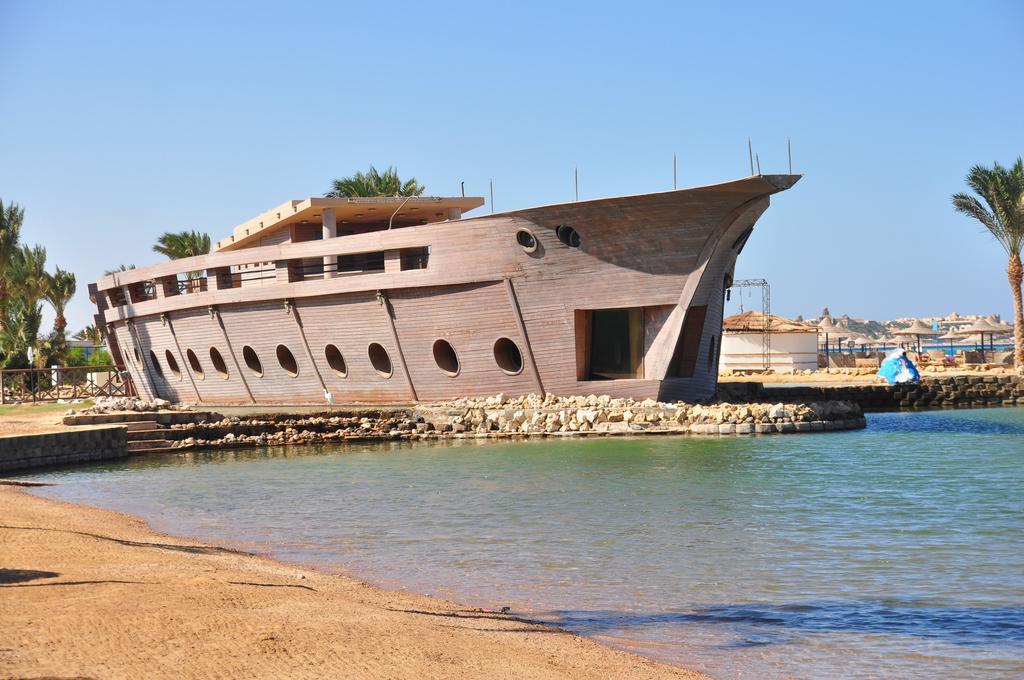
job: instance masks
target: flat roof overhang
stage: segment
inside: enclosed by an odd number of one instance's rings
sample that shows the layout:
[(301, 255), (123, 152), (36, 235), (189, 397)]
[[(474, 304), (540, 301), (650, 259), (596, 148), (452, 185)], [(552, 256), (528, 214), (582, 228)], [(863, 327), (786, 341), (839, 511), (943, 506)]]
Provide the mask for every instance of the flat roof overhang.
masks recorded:
[(287, 201), (234, 228), (232, 235), (214, 243), (213, 252), (228, 251), (260, 243), (260, 239), (289, 226), (302, 223), (322, 224), (323, 209), (334, 209), (338, 225), (349, 225), (371, 224), (390, 220), (393, 214), (396, 222), (422, 224), (449, 220), (454, 208), (460, 215), (483, 205), (485, 200), (481, 197), (388, 197), (310, 198)]

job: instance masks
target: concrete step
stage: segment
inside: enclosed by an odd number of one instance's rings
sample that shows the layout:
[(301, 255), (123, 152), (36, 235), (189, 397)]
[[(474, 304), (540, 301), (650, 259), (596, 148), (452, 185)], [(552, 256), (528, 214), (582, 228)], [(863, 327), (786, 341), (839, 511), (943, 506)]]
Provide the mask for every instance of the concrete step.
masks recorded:
[(136, 429), (128, 428), (127, 437), (129, 441), (135, 439), (148, 439), (161, 438), (168, 430), (165, 428), (158, 426), (152, 426), (145, 428), (140, 428)]
[(142, 422), (153, 422), (163, 425), (186, 423), (213, 422), (221, 419), (221, 415), (205, 411), (161, 411), (159, 412), (129, 412), (98, 414), (81, 414), (63, 417), (63, 423), (68, 426), (106, 424), (122, 424)]
[(132, 453), (157, 449), (171, 449), (171, 442), (165, 439), (140, 439), (127, 442), (127, 450)]
[(139, 420), (137, 421), (130, 421), (123, 423), (130, 433), (131, 432), (158, 429), (163, 429), (157, 421), (153, 420)]

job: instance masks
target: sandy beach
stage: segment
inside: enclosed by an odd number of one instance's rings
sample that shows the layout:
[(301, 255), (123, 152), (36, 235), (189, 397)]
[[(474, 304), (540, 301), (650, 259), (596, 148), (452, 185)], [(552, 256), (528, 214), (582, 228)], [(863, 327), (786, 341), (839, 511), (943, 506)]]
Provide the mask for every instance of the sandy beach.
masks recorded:
[(0, 436), (37, 434), (64, 431), (70, 429), (62, 423), (63, 414), (69, 409), (74, 408), (80, 409), (92, 403), (88, 403), (75, 405), (51, 403), (27, 404), (13, 404), (0, 406)]
[(277, 563), (271, 560), (158, 534), (136, 518), (103, 510), (42, 499), (15, 487), (0, 484), (0, 586), (3, 590), (0, 625), (5, 632), (0, 648), (0, 677), (261, 677), (432, 678), (506, 677), (527, 678), (699, 678), (703, 676), (609, 648), (560, 630), (424, 596), (380, 589), (352, 579)]

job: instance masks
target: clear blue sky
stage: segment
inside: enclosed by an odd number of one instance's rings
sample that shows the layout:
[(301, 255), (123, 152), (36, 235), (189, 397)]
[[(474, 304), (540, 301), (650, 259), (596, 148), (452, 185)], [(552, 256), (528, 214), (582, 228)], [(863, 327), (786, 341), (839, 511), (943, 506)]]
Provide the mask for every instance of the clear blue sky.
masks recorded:
[(75, 271), (82, 290), (68, 314), (73, 331), (92, 320), (85, 285), (119, 263), (147, 264), (159, 259), (150, 246), (162, 231), (197, 228), (221, 239), (233, 226), (284, 200), (323, 194), (331, 179), (377, 163), (417, 177), (434, 194), (455, 194), (463, 179), (468, 193), (485, 196), (492, 176), (497, 210), (572, 199), (574, 167), (579, 166), (581, 198), (671, 189), (671, 153), (678, 152), (680, 187), (748, 175), (747, 138), (751, 137), (765, 173), (786, 170), (786, 138), (792, 137), (794, 170), (807, 176), (791, 191), (779, 196), (761, 221), (738, 264), (737, 276), (769, 278), (777, 313), (813, 315), (827, 304), (835, 314), (880, 318), (959, 311), (1010, 314), (1004, 252), (967, 219), (952, 213), (949, 198), (973, 163), (1009, 162), (1024, 151), (1024, 4), (1018, 0), (968, 3), (588, 3), (570, 8), (558, 3), (365, 3), (57, 2), (0, 0), (0, 197), (26, 207), (25, 239), (46, 245), (51, 262)]

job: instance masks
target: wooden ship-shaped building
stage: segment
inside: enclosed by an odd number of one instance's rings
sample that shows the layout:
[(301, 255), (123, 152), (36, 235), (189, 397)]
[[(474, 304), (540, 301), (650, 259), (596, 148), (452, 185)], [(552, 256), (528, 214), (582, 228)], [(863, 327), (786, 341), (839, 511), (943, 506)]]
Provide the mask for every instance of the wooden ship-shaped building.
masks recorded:
[(761, 175), (697, 188), (552, 205), (468, 218), (462, 216), (484, 202), (474, 197), (312, 198), (288, 201), (239, 226), (208, 255), (170, 261), (109, 275), (90, 286), (111, 353), (143, 398), (209, 404), (401, 403), (493, 394), (602, 394), (666, 400), (707, 398), (715, 392), (725, 290), (730, 286), (736, 259), (772, 195), (793, 186), (798, 175)]

